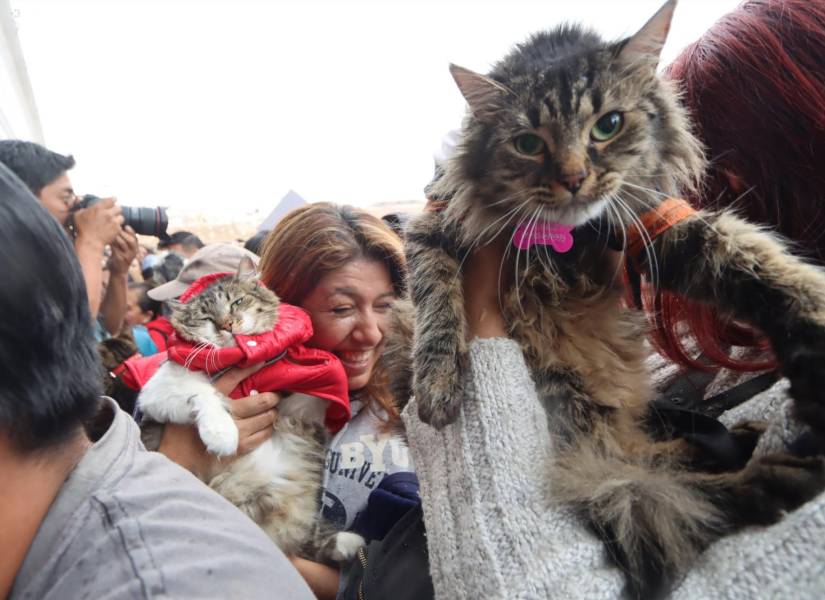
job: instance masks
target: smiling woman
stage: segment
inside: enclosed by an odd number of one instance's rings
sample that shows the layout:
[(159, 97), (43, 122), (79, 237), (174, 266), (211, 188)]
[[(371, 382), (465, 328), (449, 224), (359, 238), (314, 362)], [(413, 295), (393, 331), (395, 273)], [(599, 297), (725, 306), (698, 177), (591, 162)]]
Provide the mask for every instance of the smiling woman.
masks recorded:
[[(340, 358), (348, 378), (353, 418), (330, 442), (325, 463), (322, 508), (324, 519), (337, 529), (353, 529), (369, 538), (370, 517), (365, 517), (368, 497), (386, 476), (412, 470), (406, 444), (388, 431), (398, 420), (398, 411), (389, 390), (386, 372), (380, 360), (389, 323), (391, 302), (404, 292), (406, 267), (400, 239), (385, 223), (365, 212), (351, 207), (317, 203), (300, 208), (287, 215), (273, 230), (264, 245), (260, 266), (262, 282), (278, 294), (282, 301), (305, 308), (311, 316), (314, 334), (308, 344), (331, 352)], [(296, 557), (293, 562), (319, 598), (334, 597), (338, 588), (339, 574), (337, 570)]]
[(360, 392), (369, 404), (375, 402), (387, 419), (393, 420), (399, 416), (389, 393), (385, 374), (377, 358), (382, 348), (390, 301), (404, 291), (406, 266), (400, 239), (381, 220), (355, 208), (317, 202), (298, 209), (286, 216), (271, 233), (264, 246), (260, 265), (262, 282), (278, 294), (282, 301), (302, 307), (310, 312), (315, 332), (311, 344), (339, 355), (349, 377), (350, 390)]

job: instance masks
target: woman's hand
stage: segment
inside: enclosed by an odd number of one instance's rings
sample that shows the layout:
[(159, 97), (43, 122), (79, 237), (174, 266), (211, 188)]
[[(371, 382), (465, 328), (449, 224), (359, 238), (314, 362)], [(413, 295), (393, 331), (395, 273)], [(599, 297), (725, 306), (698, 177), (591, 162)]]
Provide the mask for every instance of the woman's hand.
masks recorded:
[[(239, 431), (239, 442), (236, 457), (245, 454), (255, 449), (270, 436), (277, 416), (275, 408), (280, 399), (279, 394), (267, 392), (233, 400), (230, 407), (233, 419)], [(216, 457), (207, 451), (198, 434), (196, 427), (191, 425), (180, 425), (168, 423), (165, 427), (158, 451), (205, 481), (210, 479), (220, 463)], [(233, 369), (218, 379), (214, 384), (217, 390), (226, 396), (245, 379), (261, 368), (262, 364), (243, 369)]]
[(468, 327), (468, 339), (481, 338), (503, 337), (507, 336), (506, 326), (500, 308), (500, 294), (503, 299), (512, 279), (512, 269), (507, 261), (502, 269), (505, 249), (509, 241), (509, 236), (500, 236), (489, 244), (475, 249), (462, 270), (465, 309)]

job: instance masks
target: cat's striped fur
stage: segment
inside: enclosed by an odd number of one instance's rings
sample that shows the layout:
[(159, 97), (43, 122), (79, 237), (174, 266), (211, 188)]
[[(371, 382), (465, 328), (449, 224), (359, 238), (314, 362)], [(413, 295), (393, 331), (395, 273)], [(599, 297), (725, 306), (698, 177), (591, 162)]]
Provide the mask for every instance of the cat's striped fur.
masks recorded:
[[(570, 25), (535, 36), (513, 50), (485, 77), (455, 66), (451, 70), (470, 107), (455, 155), (444, 164), (444, 174), (431, 190), (446, 201), (443, 209), (422, 214), (407, 226), (406, 242), (415, 325), (411, 344), (413, 389), (422, 419), (440, 428), (457, 417), (467, 365), (466, 327), (460, 265), (475, 246), (514, 232), (516, 224), (541, 220), (606, 228), (620, 233), (635, 226), (638, 215), (659, 204), (663, 198), (698, 186), (705, 159), (670, 84), (657, 76), (655, 69), (676, 2), (670, 1), (631, 39), (607, 44), (594, 34)], [(600, 242), (577, 244), (563, 256), (543, 246), (504, 255), (515, 271), (515, 283), (501, 303), (511, 336), (521, 344), (551, 418), (557, 453), (547, 498), (573, 506), (604, 539), (614, 559), (628, 576), (628, 593), (643, 599), (663, 593), (671, 582), (713, 539), (749, 524), (771, 523), (825, 487), (823, 459), (781, 455), (752, 460), (741, 472), (715, 474), (691, 472), (686, 466), (691, 450), (681, 441), (654, 441), (642, 424), (653, 394), (645, 366), (644, 321), (640, 314), (622, 307), (617, 255)], [(697, 212), (648, 245), (639, 262), (654, 284), (714, 303), (733, 317), (752, 323), (767, 334), (791, 381), (801, 417), (825, 430), (819, 391), (825, 388), (825, 275), (793, 257), (773, 235), (728, 213)], [(604, 125), (617, 122), (612, 112), (620, 113), (619, 133), (603, 141)]]

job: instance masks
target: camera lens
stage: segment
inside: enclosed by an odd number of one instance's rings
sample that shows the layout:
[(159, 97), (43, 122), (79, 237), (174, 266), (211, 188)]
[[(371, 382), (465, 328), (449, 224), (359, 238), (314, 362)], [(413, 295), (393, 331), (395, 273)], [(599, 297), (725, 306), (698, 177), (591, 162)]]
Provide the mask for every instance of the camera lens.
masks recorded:
[(165, 209), (162, 207), (149, 208), (145, 207), (131, 207), (123, 206), (121, 208), (124, 219), (124, 225), (130, 226), (137, 234), (159, 237), (165, 237), (168, 224), (168, 217)]

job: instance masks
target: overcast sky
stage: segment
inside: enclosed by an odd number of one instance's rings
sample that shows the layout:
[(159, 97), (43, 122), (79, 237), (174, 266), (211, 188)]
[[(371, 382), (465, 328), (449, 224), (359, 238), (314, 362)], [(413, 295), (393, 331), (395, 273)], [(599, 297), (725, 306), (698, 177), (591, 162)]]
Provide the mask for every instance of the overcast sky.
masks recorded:
[[(290, 188), (310, 201), (325, 200), (359, 205), (419, 199), (432, 171), (432, 158), (442, 135), (459, 124), (465, 105), (447, 70), (450, 61), (482, 72), (528, 34), (566, 20), (586, 22), (610, 39), (632, 34), (657, 10), (661, 0), (427, 1), (306, 1), (111, 0), (11, 0), (48, 147), (75, 156), (79, 166), (71, 173), (78, 192), (117, 196), (124, 205), (166, 205), (179, 210), (220, 214), (268, 212)], [(666, 63), (724, 13), (739, 3), (735, 0), (681, 0), (663, 59)]]

